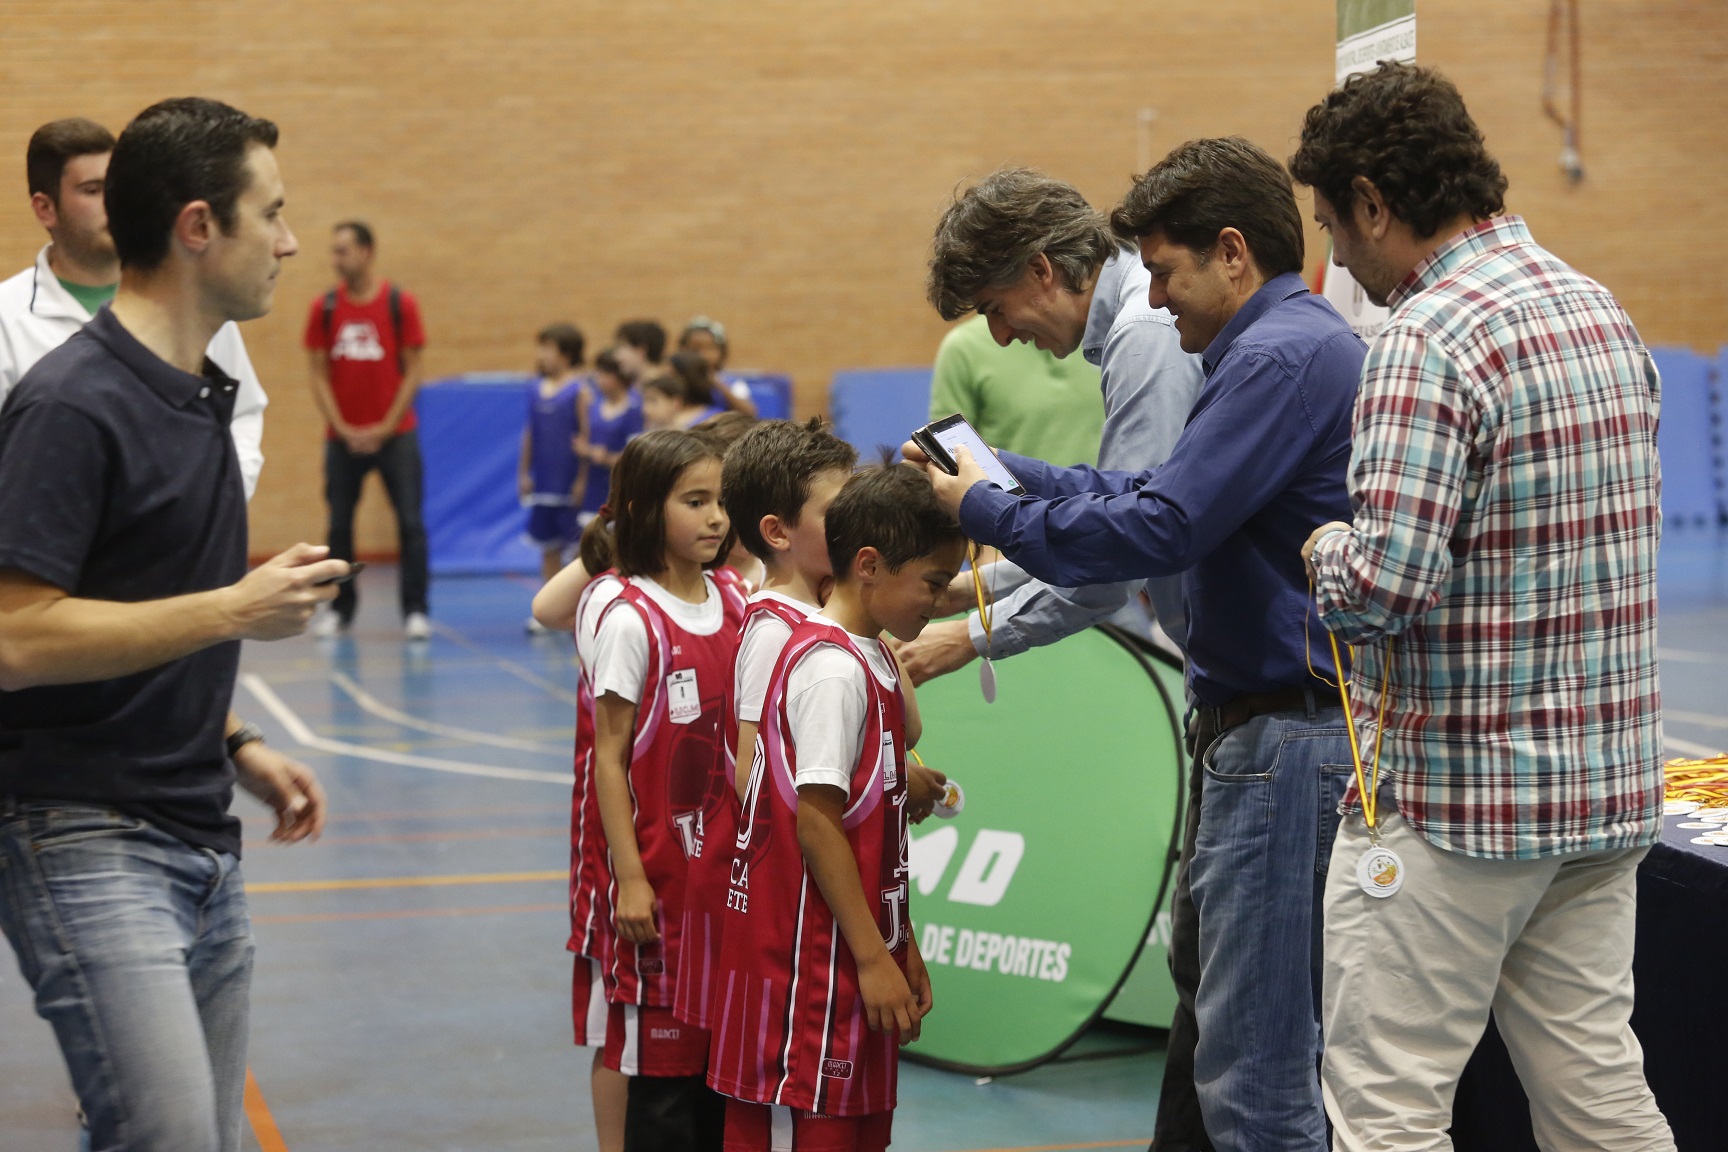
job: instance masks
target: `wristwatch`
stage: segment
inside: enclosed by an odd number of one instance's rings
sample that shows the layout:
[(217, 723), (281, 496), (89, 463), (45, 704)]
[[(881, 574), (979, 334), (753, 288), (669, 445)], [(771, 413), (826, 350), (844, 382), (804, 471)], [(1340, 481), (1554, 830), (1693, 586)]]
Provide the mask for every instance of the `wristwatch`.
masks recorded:
[(254, 742), (263, 742), (264, 738), (262, 730), (256, 725), (250, 722), (243, 722), (240, 727), (226, 737), (226, 750), (228, 756), (231, 760), (242, 747)]

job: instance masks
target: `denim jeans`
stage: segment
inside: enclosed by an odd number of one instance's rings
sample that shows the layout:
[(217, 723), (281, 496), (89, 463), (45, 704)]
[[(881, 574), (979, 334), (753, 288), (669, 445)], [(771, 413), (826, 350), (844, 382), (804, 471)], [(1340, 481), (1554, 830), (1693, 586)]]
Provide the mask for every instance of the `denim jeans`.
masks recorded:
[(1191, 887), (1199, 923), (1200, 980), (1195, 999), (1197, 1036), (1193, 1075), (1207, 1132), (1219, 1152), (1324, 1152), (1330, 1139), (1320, 1089), (1323, 896), (1339, 807), (1351, 775), (1348, 737), (1340, 707), (1262, 715), (1220, 735), (1205, 756), (1200, 816), (1191, 868)]
[(235, 856), (191, 846), (139, 819), (105, 807), (87, 804), (0, 800), (0, 927), (16, 953), (22, 975), (34, 991), (36, 1010), (56, 1032), (96, 1152), (239, 1152), (241, 1137), (253, 945), (242, 880)]
[[(325, 455), (325, 489), (330, 518), (328, 542), (332, 556), (346, 560), (354, 558), (353, 522), (366, 474), (377, 468), (396, 516), (399, 538), (399, 607), (403, 615), (428, 612), (429, 572), (429, 545), (423, 518), (423, 469), (416, 431), (410, 431), (388, 438), (376, 454), (355, 456), (340, 438), (327, 440)], [(357, 608), (357, 587), (351, 580), (341, 585), (332, 607), (345, 620), (351, 620)]]

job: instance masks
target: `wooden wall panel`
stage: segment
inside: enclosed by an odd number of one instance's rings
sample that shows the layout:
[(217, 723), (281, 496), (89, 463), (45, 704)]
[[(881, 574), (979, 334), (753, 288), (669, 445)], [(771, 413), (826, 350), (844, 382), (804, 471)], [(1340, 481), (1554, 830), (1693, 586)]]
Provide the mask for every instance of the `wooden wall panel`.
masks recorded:
[[(720, 5), (664, 0), (359, 5), (320, 0), (273, 6), (238, 0), (117, 0), (50, 4), (11, 0), (0, 33), (0, 154), (17, 164), (0, 215), (0, 268), (23, 267), (41, 241), (25, 201), (21, 157), (30, 130), (55, 115), (87, 114), (119, 127), (131, 113), (163, 95), (217, 95), (283, 126), (281, 158), (303, 251), (284, 272), (275, 313), (248, 326), (247, 337), (272, 398), (266, 441), (269, 463), (252, 513), (255, 552), (323, 535), (318, 431), (297, 342), (310, 300), (327, 285), (327, 227), (339, 217), (362, 215), (379, 230), (383, 268), (422, 297), (433, 374), (525, 366), (532, 332), (551, 319), (574, 318), (598, 345), (620, 319), (646, 313), (675, 326), (698, 311), (724, 319), (734, 335), (735, 363), (791, 371), (802, 411), (818, 411), (837, 367), (927, 363), (944, 327), (921, 297), (929, 228), (956, 184), (1006, 162), (1033, 164), (1074, 182), (1103, 207), (1115, 201), (1137, 164), (1137, 110), (1153, 107), (1152, 154), (1192, 136), (1241, 132), (1285, 156), (1304, 110), (1331, 83), (1332, 0), (1098, 0), (1090, 4), (745, 0)], [(1585, 18), (1585, 184), (1569, 188), (1556, 167), (1560, 136), (1538, 107), (1547, 5), (1539, 0), (1421, 0), (1419, 55), (1454, 75), (1512, 179), (1511, 207), (1529, 217), (1539, 239), (1620, 294), (1649, 341), (1713, 346), (1728, 338), (1728, 302), (1713, 219), (1728, 198), (1728, 20), (1722, 5), (1670, 0), (1587, 0)], [(389, 547), (388, 512), (373, 498), (361, 519), (362, 548)]]

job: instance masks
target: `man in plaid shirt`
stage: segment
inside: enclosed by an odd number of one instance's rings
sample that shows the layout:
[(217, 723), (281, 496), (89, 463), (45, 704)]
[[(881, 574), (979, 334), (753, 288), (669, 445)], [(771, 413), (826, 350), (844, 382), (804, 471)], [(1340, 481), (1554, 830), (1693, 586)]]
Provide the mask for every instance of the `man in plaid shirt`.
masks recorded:
[[(1325, 900), (1324, 1093), (1339, 1150), (1447, 1148), (1453, 1090), (1492, 1010), (1529, 1096), (1536, 1138), (1544, 1148), (1674, 1149), (1673, 1139), (1644, 1080), (1641, 1047), (1630, 1029), (1636, 867), (1660, 832), (1662, 791), (1655, 568), (1659, 532), (1658, 375), (1630, 320), (1607, 291), (1536, 245), (1521, 218), (1501, 215), (1506, 182), (1452, 84), (1431, 70), (1389, 63), (1352, 79), (1309, 111), (1291, 172), (1314, 190), (1316, 220), (1333, 236), (1334, 257), (1392, 317), (1370, 350), (1356, 406), (1350, 485), (1354, 522), (1322, 525), (1306, 545), (1324, 626), (1358, 647), (1353, 697), (1365, 761), (1380, 760), (1389, 782), (1372, 831), (1353, 787), (1334, 847)], [(1373, 843), (1401, 859), (1402, 887), (1386, 898), (1356, 867)]]

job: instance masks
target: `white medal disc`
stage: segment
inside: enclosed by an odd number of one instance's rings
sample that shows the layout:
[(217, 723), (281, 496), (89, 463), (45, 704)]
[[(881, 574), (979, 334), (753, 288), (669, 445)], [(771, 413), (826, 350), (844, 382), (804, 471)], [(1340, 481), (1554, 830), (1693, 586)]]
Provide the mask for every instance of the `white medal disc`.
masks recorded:
[(997, 685), (992, 663), (990, 659), (984, 658), (981, 663), (979, 676), (982, 695), (986, 703), (994, 703), (997, 693)]
[(1390, 897), (1399, 891), (1404, 880), (1402, 862), (1396, 853), (1382, 846), (1372, 846), (1360, 857), (1357, 867), (1357, 879), (1362, 890), (1372, 897), (1381, 898)]

